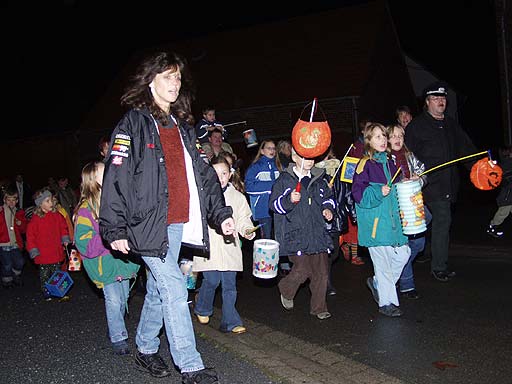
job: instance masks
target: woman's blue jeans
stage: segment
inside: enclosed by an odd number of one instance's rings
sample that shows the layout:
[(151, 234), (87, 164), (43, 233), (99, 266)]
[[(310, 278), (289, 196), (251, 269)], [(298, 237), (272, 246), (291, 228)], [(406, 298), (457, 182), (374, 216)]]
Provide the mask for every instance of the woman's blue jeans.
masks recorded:
[(137, 330), (136, 339), (137, 349), (144, 354), (152, 354), (158, 352), (160, 342), (159, 333), (164, 324), (171, 354), (175, 365), (179, 367), (182, 373), (197, 371), (204, 368), (203, 362), (199, 353), (196, 348), (196, 342), (188, 302), (188, 293), (185, 280), (178, 264), (178, 258), (182, 240), (183, 224), (172, 224), (167, 227), (169, 244), (168, 252), (165, 258), (144, 256), (142, 257), (149, 270), (146, 287), (147, 292)]
[(113, 343), (128, 339), (128, 333), (126, 329), (124, 318), (126, 309), (129, 291), (129, 280), (123, 280), (121, 281), (108, 284), (103, 287), (103, 290), (105, 301), (106, 314), (110, 340)]
[(198, 297), (194, 310), (197, 315), (206, 316), (211, 316), (213, 313), (213, 305), (216, 289), (221, 283), (222, 293), (222, 317), (220, 325), (220, 331), (229, 332), (237, 326), (242, 325), (242, 321), (235, 307), (237, 297), (236, 280), (237, 271), (203, 271), (203, 278)]

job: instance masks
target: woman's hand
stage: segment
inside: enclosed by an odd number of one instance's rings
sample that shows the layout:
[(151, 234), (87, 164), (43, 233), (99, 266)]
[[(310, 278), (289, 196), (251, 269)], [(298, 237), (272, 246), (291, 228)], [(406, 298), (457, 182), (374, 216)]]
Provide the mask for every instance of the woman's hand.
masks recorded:
[(381, 189), (382, 193), (383, 196), (387, 196), (390, 193), (391, 187), (386, 184), (384, 185), (383, 185)]
[(221, 227), (222, 233), (227, 236), (233, 234), (235, 230), (235, 224), (233, 218), (230, 217), (222, 222)]
[(128, 245), (128, 240), (126, 239), (120, 239), (122, 240), (117, 240), (112, 242), (110, 245), (112, 249), (123, 253), (124, 254), (128, 254), (130, 250), (130, 249)]

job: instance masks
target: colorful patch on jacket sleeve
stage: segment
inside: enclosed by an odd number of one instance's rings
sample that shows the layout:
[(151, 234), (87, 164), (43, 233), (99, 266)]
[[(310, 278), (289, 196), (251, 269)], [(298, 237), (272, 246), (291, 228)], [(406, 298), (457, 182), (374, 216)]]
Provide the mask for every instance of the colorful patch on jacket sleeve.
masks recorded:
[(364, 167), (366, 163), (369, 159), (369, 157), (365, 156), (359, 162), (356, 169), (356, 173), (359, 174), (364, 170)]
[(122, 158), (128, 158), (131, 144), (131, 139), (129, 135), (119, 133), (115, 135), (114, 140), (110, 154), (112, 156), (114, 156), (112, 163), (115, 165), (122, 165)]
[(122, 165), (123, 161), (123, 157), (118, 156), (114, 156), (112, 160), (112, 164), (115, 165), (119, 166)]

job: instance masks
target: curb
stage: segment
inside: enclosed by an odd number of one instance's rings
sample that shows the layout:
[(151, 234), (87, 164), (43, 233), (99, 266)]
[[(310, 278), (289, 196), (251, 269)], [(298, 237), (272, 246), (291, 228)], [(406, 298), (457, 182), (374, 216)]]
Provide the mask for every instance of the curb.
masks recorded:
[(339, 354), (327, 350), (319, 346), (274, 330), (268, 326), (246, 319), (242, 320), (248, 332), (238, 335), (219, 331), (220, 319), (215, 314), (211, 317), (208, 325), (199, 324), (196, 317), (192, 314), (196, 336), (209, 339), (238, 356), (254, 364), (275, 381), (279, 383), (294, 384), (361, 384), (365, 383), (384, 384), (403, 384), (403, 381)]

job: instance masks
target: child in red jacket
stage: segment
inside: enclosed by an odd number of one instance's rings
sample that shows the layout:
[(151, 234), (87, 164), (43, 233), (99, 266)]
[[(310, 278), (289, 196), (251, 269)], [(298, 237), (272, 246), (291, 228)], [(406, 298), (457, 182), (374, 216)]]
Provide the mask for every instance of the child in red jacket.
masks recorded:
[(39, 274), (42, 292), (45, 300), (50, 302), (51, 298), (45, 286), (45, 282), (51, 277), (53, 273), (59, 269), (65, 258), (63, 245), (66, 247), (70, 240), (69, 233), (65, 219), (60, 213), (56, 212), (54, 203), (51, 192), (47, 190), (40, 190), (34, 196), (35, 198), (36, 208), (31, 220), (28, 225), (27, 232), (27, 249), (31, 258), (39, 267)]
[(24, 211), (15, 207), (18, 200), (18, 192), (14, 189), (7, 189), (3, 198), (3, 205), (0, 206), (0, 277), (2, 288), (9, 288), (22, 285), (22, 280), (21, 276), (23, 267), (25, 262), (22, 252), (24, 247), (22, 235), (26, 230), (26, 221)]

